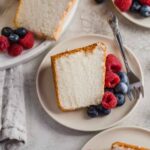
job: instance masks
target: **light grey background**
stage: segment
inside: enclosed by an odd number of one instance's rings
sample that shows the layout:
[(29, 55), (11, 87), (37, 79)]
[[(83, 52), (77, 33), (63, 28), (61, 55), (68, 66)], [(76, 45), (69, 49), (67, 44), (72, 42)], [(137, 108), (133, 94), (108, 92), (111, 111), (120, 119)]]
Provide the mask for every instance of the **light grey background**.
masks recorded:
[[(36, 92), (35, 87), (35, 80), (36, 72), (40, 63), (46, 52), (45, 53), (28, 63), (23, 65), (24, 69), (25, 79), (25, 98), (27, 113), (28, 142), (21, 150), (79, 150), (88, 140), (94, 136), (98, 132), (92, 133), (88, 133), (80, 132), (65, 128), (57, 123), (46, 114), (43, 109), (40, 105)], [(139, 59), (141, 63), (144, 72), (145, 84), (145, 97), (139, 104), (136, 109), (129, 118), (125, 120), (122, 124), (125, 125), (134, 125), (150, 128), (150, 84), (149, 80), (150, 76), (150, 30), (135, 25), (129, 22), (124, 18), (118, 14), (120, 21), (120, 26), (125, 43), (129, 47), (130, 47)], [(106, 0), (106, 4), (98, 5), (92, 0), (81, 0), (76, 14), (66, 33), (62, 36), (61, 40), (81, 34), (94, 33), (105, 35), (113, 37), (112, 33), (108, 25), (106, 20), (106, 16), (109, 11), (113, 11), (117, 13), (113, 8), (110, 0)]]

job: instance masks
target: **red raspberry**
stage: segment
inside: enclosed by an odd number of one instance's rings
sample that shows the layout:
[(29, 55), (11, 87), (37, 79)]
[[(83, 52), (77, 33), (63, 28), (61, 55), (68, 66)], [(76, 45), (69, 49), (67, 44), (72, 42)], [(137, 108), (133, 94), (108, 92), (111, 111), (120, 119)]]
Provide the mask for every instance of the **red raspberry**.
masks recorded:
[(4, 51), (5, 50), (10, 46), (9, 41), (7, 38), (8, 37), (2, 36), (0, 36), (0, 51)]
[(149, 5), (150, 7), (150, 0), (139, 0), (139, 2), (143, 5)]
[(122, 67), (122, 65), (120, 61), (115, 55), (111, 54), (109, 54), (106, 59), (106, 69), (107, 71), (111, 71), (116, 73), (120, 71), (121, 71)]
[(122, 11), (125, 12), (129, 10), (132, 4), (132, 1), (134, 0), (115, 0), (115, 2), (114, 2), (117, 7)]
[(101, 103), (104, 108), (107, 109), (111, 109), (116, 107), (117, 105), (117, 99), (113, 93), (111, 92), (105, 92), (102, 99), (102, 103)]
[(11, 45), (8, 49), (8, 54), (10, 54), (12, 56), (17, 56), (21, 54), (23, 50), (23, 46), (19, 44), (15, 43)]
[(120, 79), (118, 75), (110, 71), (108, 71), (106, 72), (105, 83), (105, 87), (108, 88), (114, 88), (120, 81)]
[(29, 49), (33, 47), (34, 43), (34, 36), (32, 32), (28, 32), (24, 37), (19, 40), (19, 42), (25, 49)]

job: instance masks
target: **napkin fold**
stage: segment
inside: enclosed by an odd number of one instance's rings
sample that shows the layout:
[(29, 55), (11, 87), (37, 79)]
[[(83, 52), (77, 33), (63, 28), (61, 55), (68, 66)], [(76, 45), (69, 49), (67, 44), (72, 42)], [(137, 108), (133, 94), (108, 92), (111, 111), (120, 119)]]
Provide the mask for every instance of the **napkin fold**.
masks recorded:
[(26, 142), (27, 138), (26, 129), (26, 114), (25, 110), (24, 91), (24, 78), (22, 70), (22, 66), (18, 66), (13, 68), (4, 70), (5, 71), (0, 71), (0, 132), (0, 146), (5, 150), (14, 150), (18, 149), (19, 146)]

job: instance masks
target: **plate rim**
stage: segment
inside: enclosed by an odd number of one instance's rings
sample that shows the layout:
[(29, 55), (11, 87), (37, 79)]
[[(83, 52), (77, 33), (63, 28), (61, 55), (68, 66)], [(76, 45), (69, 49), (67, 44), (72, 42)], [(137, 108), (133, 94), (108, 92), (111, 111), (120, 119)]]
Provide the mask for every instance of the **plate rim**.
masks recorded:
[(132, 126), (121, 126), (115, 127), (105, 130), (101, 132), (100, 132), (94, 136), (85, 143), (81, 149), (81, 150), (85, 150), (84, 149), (87, 145), (89, 143), (95, 138), (98, 138), (96, 137), (101, 136), (112, 131), (118, 130), (122, 129), (120, 130), (125, 129), (132, 129), (141, 130), (147, 132), (149, 132), (150, 135), (150, 129), (147, 128), (134, 125), (130, 125)]
[[(58, 123), (65, 127), (69, 128), (70, 129), (86, 132), (93, 132), (100, 131), (113, 127), (117, 125), (127, 118), (136, 108), (141, 98), (139, 98), (136, 102), (134, 106), (123, 118), (116, 122), (104, 128), (95, 129), (91, 130), (85, 129), (81, 129), (72, 127), (69, 125), (64, 124), (55, 118), (49, 111), (45, 106), (43, 102), (42, 97), (41, 97), (39, 88), (38, 83), (39, 75), (41, 67), (43, 63), (46, 59), (47, 55), (51, 55), (51, 54), (55, 48), (56, 47), (62, 45), (62, 44), (71, 40), (84, 37), (89, 36), (94, 36), (102, 38), (106, 38), (106, 39), (114, 41), (113, 40), (113, 39), (107, 36), (99, 34), (85, 34), (77, 36), (76, 36), (72, 38), (68, 38), (62, 41), (61, 41), (50, 50), (45, 56), (41, 62), (38, 68), (36, 75), (36, 92), (38, 96), (38, 99), (42, 107), (47, 114)], [(143, 85), (144, 87), (144, 77), (141, 65), (138, 59), (132, 51), (126, 46), (124, 46), (127, 51), (129, 51), (136, 61), (138, 65), (141, 75)]]
[(150, 24), (149, 26), (141, 24), (135, 21), (129, 17), (128, 16), (128, 15), (123, 12), (122, 12), (115, 6), (114, 1), (115, 0), (111, 0), (112, 3), (115, 9), (125, 18), (131, 22), (141, 27), (145, 28), (150, 29)]
[[(51, 45), (51, 41), (47, 41), (47, 40), (42, 42), (36, 47), (31, 49), (35, 51), (31, 51), (30, 54), (25, 54), (20, 57), (22, 58), (18, 57), (14, 58), (14, 60), (8, 61), (10, 62), (4, 64), (0, 66), (0, 71), (6, 69), (13, 67), (14, 67), (21, 64), (21, 65), (29, 61), (34, 58), (35, 58), (42, 53), (47, 50), (47, 48)], [(41, 49), (38, 51), (36, 51), (36, 49)]]

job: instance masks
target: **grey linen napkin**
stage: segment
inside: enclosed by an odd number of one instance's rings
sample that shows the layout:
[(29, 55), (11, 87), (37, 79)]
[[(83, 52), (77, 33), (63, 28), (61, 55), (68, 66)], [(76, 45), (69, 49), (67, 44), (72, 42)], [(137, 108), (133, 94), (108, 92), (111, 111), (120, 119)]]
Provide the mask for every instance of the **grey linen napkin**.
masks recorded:
[(15, 150), (19, 148), (22, 143), (25, 143), (27, 138), (26, 131), (26, 117), (25, 110), (24, 91), (24, 81), (22, 69), (22, 66), (19, 66), (14, 68), (3, 70), (5, 71), (0, 71), (0, 119), (0, 145), (2, 149), (7, 150)]

